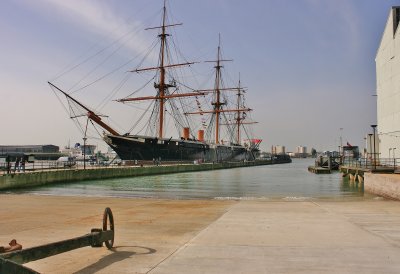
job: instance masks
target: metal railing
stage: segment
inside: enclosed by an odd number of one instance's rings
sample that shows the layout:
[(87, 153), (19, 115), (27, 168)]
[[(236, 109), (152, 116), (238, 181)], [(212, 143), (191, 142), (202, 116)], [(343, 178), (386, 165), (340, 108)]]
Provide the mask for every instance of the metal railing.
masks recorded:
[(86, 161), (85, 166), (83, 161), (69, 162), (62, 162), (54, 160), (37, 160), (33, 162), (25, 162), (25, 166), (20, 164), (16, 165), (15, 161), (9, 163), (5, 162), (0, 162), (0, 175), (12, 174), (16, 174), (38, 172), (43, 172), (61, 170), (71, 170), (94, 169), (106, 168), (127, 167), (141, 167), (158, 166), (186, 164), (193, 164), (193, 161), (162, 162), (150, 161), (130, 161), (114, 162), (110, 164), (106, 162)]
[[(79, 169), (83, 168), (83, 162), (78, 164), (76, 163), (66, 162), (50, 161), (42, 160), (44, 161), (26, 162), (23, 164), (14, 162), (6, 163), (0, 163), (0, 174), (12, 174), (29, 172), (48, 171), (52, 170), (75, 169)], [(98, 164), (90, 164), (87, 161), (87, 167), (90, 168), (97, 167), (101, 166)]]
[(342, 166), (351, 167), (361, 168), (371, 170), (381, 169), (388, 170), (392, 170), (395, 172), (396, 170), (400, 170), (399, 163), (399, 159), (393, 158), (379, 158), (375, 159), (367, 158), (361, 158), (357, 159), (351, 158), (344, 158), (342, 164)]

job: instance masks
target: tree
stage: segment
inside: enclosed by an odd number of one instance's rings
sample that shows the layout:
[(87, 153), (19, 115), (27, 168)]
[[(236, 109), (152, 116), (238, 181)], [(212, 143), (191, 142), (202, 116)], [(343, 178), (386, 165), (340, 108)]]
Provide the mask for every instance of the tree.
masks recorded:
[(312, 148), (311, 151), (311, 153), (312, 157), (316, 157), (317, 156), (317, 152), (316, 149)]

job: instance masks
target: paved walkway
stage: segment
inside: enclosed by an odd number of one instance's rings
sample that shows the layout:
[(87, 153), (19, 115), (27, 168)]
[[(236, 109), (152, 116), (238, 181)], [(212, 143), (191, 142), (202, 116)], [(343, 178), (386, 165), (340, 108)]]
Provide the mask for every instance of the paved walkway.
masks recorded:
[(107, 205), (113, 209), (116, 222), (116, 248), (112, 251), (105, 249), (85, 248), (28, 264), (26, 265), (44, 273), (249, 273), (400, 273), (400, 202), (378, 199), (294, 201), (289, 200), (243, 201), (177, 201), (142, 199), (71, 198), (0, 195), (0, 242), (7, 242), (12, 235), (24, 242), (26, 247), (55, 240), (79, 236), (86, 233), (86, 227), (95, 227), (101, 214), (93, 214)]
[(204, 230), (192, 240), (150, 273), (289, 273), (400, 273), (400, 203), (390, 201), (332, 202), (250, 202), (246, 201), (235, 205), (223, 216)]

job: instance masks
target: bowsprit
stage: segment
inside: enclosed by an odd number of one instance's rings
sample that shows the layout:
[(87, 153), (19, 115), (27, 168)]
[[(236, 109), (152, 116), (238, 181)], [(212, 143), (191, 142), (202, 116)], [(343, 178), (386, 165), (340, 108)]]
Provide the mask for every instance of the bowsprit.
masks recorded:
[(4, 254), (0, 254), (0, 273), (23, 273), (21, 274), (30, 273), (39, 273), (22, 265), (23, 264), (73, 250), (87, 246), (96, 247), (102, 247), (104, 243), (108, 249), (112, 249), (114, 242), (114, 218), (111, 209), (106, 207), (103, 216), (103, 229), (95, 228), (91, 229), (91, 233), (79, 237), (43, 245), (29, 248)]

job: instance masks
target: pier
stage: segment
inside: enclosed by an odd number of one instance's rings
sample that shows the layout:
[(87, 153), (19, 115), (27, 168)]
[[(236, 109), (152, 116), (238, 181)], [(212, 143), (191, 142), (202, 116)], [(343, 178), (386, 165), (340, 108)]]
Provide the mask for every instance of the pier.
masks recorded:
[(370, 159), (360, 159), (358, 160), (345, 161), (343, 165), (340, 167), (340, 171), (343, 177), (348, 177), (351, 182), (357, 182), (364, 186), (364, 191), (384, 197), (389, 199), (400, 200), (400, 177), (398, 173), (398, 168), (396, 162), (399, 162), (395, 159), (378, 159), (374, 160)]
[(321, 155), (316, 158), (314, 166), (310, 166), (308, 167), (308, 171), (313, 173), (316, 174), (330, 174), (332, 170), (338, 170), (339, 164), (340, 166), (341, 157), (337, 156), (327, 155)]
[(346, 159), (340, 167), (340, 171), (344, 176), (348, 176), (346, 175), (353, 176), (357, 181), (357, 178), (363, 178), (365, 173), (388, 174), (392, 174), (397, 172), (396, 159), (375, 159), (377, 160), (363, 158), (361, 159)]
[(331, 173), (331, 169), (323, 167), (309, 166), (308, 169), (308, 171), (316, 174), (329, 174)]

